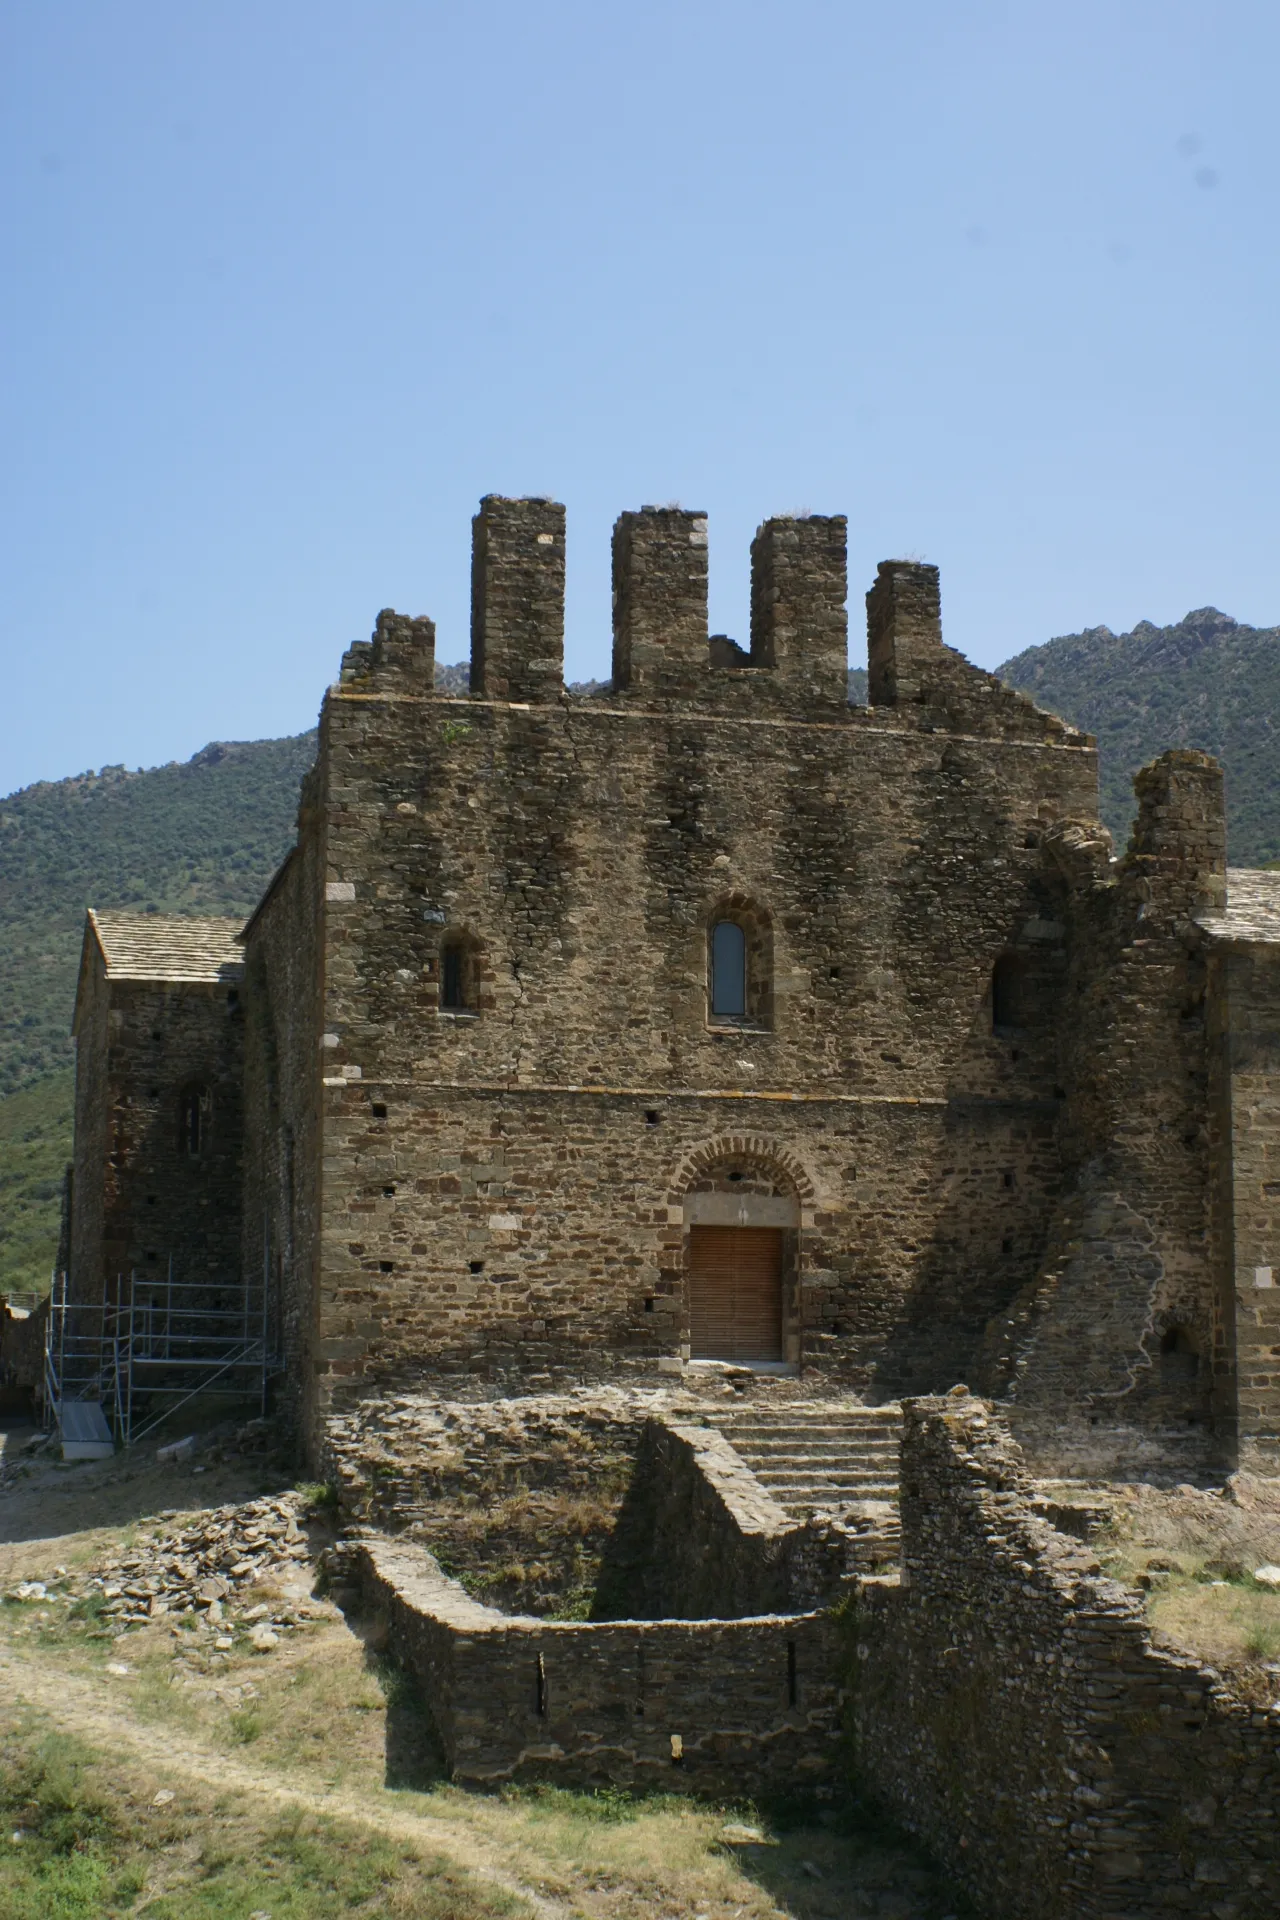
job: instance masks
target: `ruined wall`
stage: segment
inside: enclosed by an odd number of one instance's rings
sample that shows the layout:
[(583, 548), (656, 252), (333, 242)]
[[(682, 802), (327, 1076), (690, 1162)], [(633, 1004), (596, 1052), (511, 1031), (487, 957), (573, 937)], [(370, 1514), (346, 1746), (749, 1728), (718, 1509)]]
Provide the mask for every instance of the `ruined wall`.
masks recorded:
[(775, 1501), (721, 1432), (689, 1421), (689, 1409), (671, 1408), (646, 1420), (626, 1494), (603, 1553), (592, 1611), (593, 1619), (732, 1619), (772, 1612), (802, 1612), (839, 1602), (859, 1572), (893, 1551), (881, 1528), (864, 1515), (810, 1517), (802, 1523)]
[(1164, 1467), (1184, 1474), (1225, 1458), (1230, 1438), (1215, 1427), (1213, 1396), (1219, 1254), (1214, 1241), (1205, 952), (1195, 917), (1225, 891), (1225, 830), (1221, 770), (1208, 755), (1174, 750), (1137, 775), (1138, 815), (1129, 852), (1112, 865), (1105, 836), (1077, 827), (1048, 836), (1046, 859), (1060, 873), (1069, 955), (1061, 1028), (1063, 1198), (1049, 1233), (1041, 1272), (990, 1332), (988, 1381), (1009, 1404), (1017, 1435), (1044, 1469), (1122, 1475)]
[(856, 1777), (960, 1878), (995, 1920), (1155, 1920), (1195, 1910), (1262, 1920), (1280, 1903), (1280, 1705), (1260, 1710), (1233, 1696), (1217, 1674), (1188, 1655), (1153, 1647), (1138, 1597), (1102, 1576), (1090, 1554), (1035, 1516), (1022, 1455), (988, 1405), (960, 1394), (905, 1405), (902, 1459), (903, 1568), (901, 1582), (869, 1582), (847, 1617), (851, 1724)]
[[(222, 983), (166, 984), (104, 978), (100, 959), (92, 963), (78, 1029), (74, 1198), (72, 1218), (72, 1296), (93, 1303), (127, 1289), (131, 1272), (141, 1281), (167, 1281), (170, 1266), (177, 1282), (240, 1282), (243, 1030), (239, 988)], [(199, 1150), (187, 1151), (183, 1101), (194, 1092), (202, 1101)]]
[[(1038, 844), (1050, 822), (1096, 808), (1096, 766), (1090, 744), (942, 647), (935, 569), (895, 566), (875, 612), (880, 659), (902, 643), (915, 663), (912, 687), (883, 684), (878, 708), (851, 710), (831, 691), (842, 642), (843, 530), (836, 522), (769, 522), (757, 544), (750, 665), (714, 667), (705, 627), (705, 523), (675, 512), (622, 517), (616, 540), (619, 683), (608, 697), (572, 702), (558, 692), (563, 542), (553, 503), (485, 501), (477, 528), (472, 698), (435, 698), (431, 623), (383, 615), (373, 644), (352, 649), (323, 712), (313, 848), (324, 860), (325, 905), (306, 929), (282, 896), (279, 942), (321, 939), (323, 1087), (298, 1056), (323, 1122), (316, 1366), (322, 1397), (433, 1366), (544, 1383), (679, 1354), (685, 1328), (684, 1190), (716, 1158), (726, 1183), (747, 1156), (802, 1204), (789, 1307), (792, 1357), (877, 1395), (957, 1378), (992, 1315), (1037, 1268), (1057, 1178), (1055, 1012), (1066, 962)], [(707, 934), (722, 913), (749, 920), (772, 959), (764, 1019), (717, 1023), (707, 1012)], [(1008, 951), (1023, 956), (1027, 1021), (1019, 1035), (992, 1032), (991, 967)], [(445, 947), (461, 951), (462, 1004), (443, 1005)]]
[(507, 1613), (588, 1615), (593, 1602), (600, 1563), (630, 1482), (645, 1422), (663, 1395), (605, 1393), (441, 1400), (431, 1396), (366, 1396), (327, 1421), (320, 1470), (337, 1489), (346, 1515), (388, 1533), (407, 1533), (419, 1541), (473, 1594)]
[(790, 1600), (784, 1544), (798, 1523), (767, 1494), (724, 1436), (712, 1429), (654, 1419), (645, 1424), (632, 1481), (604, 1560), (594, 1618), (729, 1618), (786, 1610)]
[(821, 1614), (710, 1622), (554, 1623), (504, 1616), (475, 1603), (420, 1548), (374, 1539), (360, 1547), (366, 1601), (387, 1620), (391, 1650), (422, 1684), (455, 1780), (481, 1786), (537, 1777), (576, 1786), (605, 1785), (734, 1796), (834, 1789), (840, 1750), (831, 1625)]

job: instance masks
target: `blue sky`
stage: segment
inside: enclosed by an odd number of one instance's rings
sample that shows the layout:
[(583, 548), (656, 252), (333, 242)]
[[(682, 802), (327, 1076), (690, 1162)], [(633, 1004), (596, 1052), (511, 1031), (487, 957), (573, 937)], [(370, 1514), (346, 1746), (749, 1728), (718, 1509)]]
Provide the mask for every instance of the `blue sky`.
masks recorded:
[(386, 604), (438, 620), (440, 658), (466, 655), (470, 515), (481, 492), (552, 492), (569, 506), (568, 668), (574, 678), (609, 670), (608, 530), (619, 509), (673, 499), (711, 514), (712, 626), (745, 635), (750, 534), (765, 514), (807, 508), (850, 515), (851, 657), (862, 656), (861, 596), (881, 556), (917, 554), (941, 565), (947, 637), (983, 665), (1082, 625), (1166, 621), (1207, 602), (1257, 624), (1277, 623), (1277, 10), (1252, 3), (788, 0), (403, 4), (8, 2), (0, 13), (0, 529), (0, 791), (109, 762), (153, 765), (217, 739), (269, 736), (309, 726), (343, 649)]

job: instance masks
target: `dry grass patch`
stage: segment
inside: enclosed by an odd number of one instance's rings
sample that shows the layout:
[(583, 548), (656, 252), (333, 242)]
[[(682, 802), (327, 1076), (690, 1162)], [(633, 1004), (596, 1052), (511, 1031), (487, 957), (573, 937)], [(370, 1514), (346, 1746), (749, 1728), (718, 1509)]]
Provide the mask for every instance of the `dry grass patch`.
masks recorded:
[(1280, 1689), (1280, 1679), (1265, 1672), (1269, 1664), (1280, 1660), (1280, 1594), (1253, 1580), (1258, 1567), (1280, 1563), (1280, 1488), (1237, 1478), (1222, 1494), (1185, 1487), (1168, 1492), (1141, 1485), (1108, 1490), (1115, 1517), (1095, 1543), (1108, 1573), (1145, 1592), (1148, 1618), (1159, 1637), (1236, 1676), (1249, 1693), (1270, 1697)]

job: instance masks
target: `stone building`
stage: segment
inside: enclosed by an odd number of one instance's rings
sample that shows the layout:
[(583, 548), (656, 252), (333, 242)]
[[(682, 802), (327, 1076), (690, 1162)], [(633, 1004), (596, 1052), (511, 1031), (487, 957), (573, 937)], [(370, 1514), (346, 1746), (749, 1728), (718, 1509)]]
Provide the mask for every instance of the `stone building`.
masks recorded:
[(1280, 875), (1227, 873), (1221, 771), (1205, 754), (1171, 752), (1141, 774), (1132, 846), (1118, 861), (1099, 822), (1095, 744), (944, 645), (936, 568), (884, 562), (868, 595), (869, 704), (847, 700), (845, 520), (834, 516), (767, 520), (752, 545), (750, 646), (707, 634), (707, 521), (670, 507), (623, 514), (615, 528), (613, 682), (585, 697), (563, 685), (564, 509), (548, 500), (487, 497), (475, 519), (470, 694), (438, 694), (432, 621), (384, 612), (324, 698), (316, 764), (302, 786), (297, 843), (236, 943), (204, 923), (91, 917), (80, 993), (73, 1285), (82, 1291), (154, 1253), (270, 1277), (285, 1359), (276, 1394), (313, 1457), (335, 1410), (396, 1384), (525, 1392), (723, 1364), (877, 1402), (969, 1382), (1003, 1399), (1032, 1458), (1110, 1471), (1273, 1462), (1280, 1432), (1280, 1366), (1270, 1234), (1277, 1200)]
[(89, 912), (84, 937), (75, 1011), (76, 1067), (75, 1141), (69, 1255), (74, 1297), (91, 1305), (122, 1298), (130, 1275), (156, 1282), (174, 1267), (183, 1282), (222, 1285), (240, 1270), (243, 1121), (243, 1017), (240, 1003), (243, 957), (236, 920)]

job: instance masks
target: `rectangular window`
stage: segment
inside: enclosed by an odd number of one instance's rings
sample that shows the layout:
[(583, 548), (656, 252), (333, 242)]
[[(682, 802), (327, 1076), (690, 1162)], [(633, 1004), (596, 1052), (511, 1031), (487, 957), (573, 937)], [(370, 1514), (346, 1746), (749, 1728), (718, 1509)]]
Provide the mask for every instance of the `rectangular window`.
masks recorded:
[(463, 967), (462, 949), (455, 944), (444, 948), (442, 959), (441, 1005), (446, 1009), (459, 1010), (464, 1007)]

